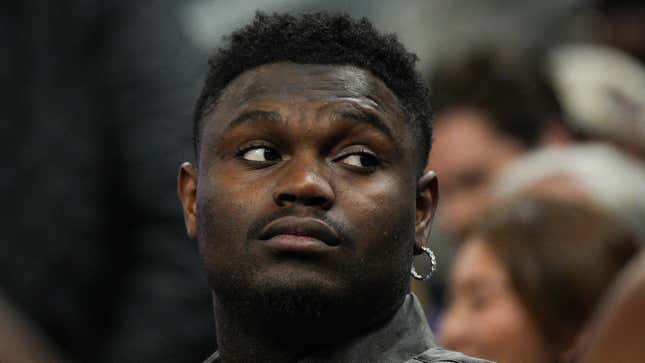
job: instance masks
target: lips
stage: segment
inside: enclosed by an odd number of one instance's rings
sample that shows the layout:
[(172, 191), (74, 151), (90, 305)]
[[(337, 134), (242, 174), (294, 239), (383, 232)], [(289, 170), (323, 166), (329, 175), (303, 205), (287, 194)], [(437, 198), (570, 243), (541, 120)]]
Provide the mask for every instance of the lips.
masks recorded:
[(326, 223), (318, 219), (307, 217), (284, 217), (273, 221), (260, 231), (258, 238), (263, 241), (270, 241), (287, 246), (307, 248), (312, 245), (323, 244), (332, 247), (338, 246), (340, 242), (338, 234), (333, 228)]

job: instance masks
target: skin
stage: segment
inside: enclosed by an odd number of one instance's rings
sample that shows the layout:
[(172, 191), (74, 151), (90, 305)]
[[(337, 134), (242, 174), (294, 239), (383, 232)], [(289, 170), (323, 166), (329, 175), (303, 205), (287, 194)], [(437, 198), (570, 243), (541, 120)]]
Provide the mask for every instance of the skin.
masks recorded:
[(440, 329), (439, 338), (440, 343), (447, 348), (460, 351), (466, 354), (504, 363), (533, 363), (555, 361), (555, 356), (550, 354), (543, 339), (534, 325), (526, 309), (510, 286), (509, 277), (499, 260), (485, 241), (472, 237), (464, 243), (457, 254), (450, 281), (451, 300)]
[(475, 110), (466, 108), (447, 111), (438, 115), (434, 132), (435, 140), (432, 153), (429, 158), (429, 165), (441, 177), (441, 193), (443, 202), (439, 212), (440, 225), (448, 232), (457, 237), (462, 237), (465, 229), (477, 216), (491, 200), (490, 189), (499, 171), (524, 150), (513, 140), (498, 132), (492, 127), (484, 114)]
[[(185, 163), (181, 166), (178, 184), (188, 235), (197, 241), (213, 296), (219, 349), (223, 362), (268, 361), (292, 361), (329, 347), (381, 324), (397, 310), (409, 289), (409, 274), (412, 256), (427, 242), (437, 199), (437, 182), (431, 170), (417, 180), (417, 151), (412, 126), (408, 125), (397, 98), (384, 83), (367, 71), (349, 66), (304, 65), (289, 63), (276, 63), (261, 66), (241, 74), (228, 85), (213, 111), (207, 115), (202, 131), (198, 165)], [(281, 234), (269, 241), (261, 240), (262, 232), (269, 225), (286, 219), (296, 220), (291, 227), (296, 229), (306, 221), (327, 224), (337, 237), (333, 243), (304, 235)]]

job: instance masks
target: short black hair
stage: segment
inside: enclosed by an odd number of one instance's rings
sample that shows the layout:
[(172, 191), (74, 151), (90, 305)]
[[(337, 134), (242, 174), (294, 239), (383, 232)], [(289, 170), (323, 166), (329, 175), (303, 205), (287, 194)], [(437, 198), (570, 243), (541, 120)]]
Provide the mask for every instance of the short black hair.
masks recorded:
[(558, 119), (560, 112), (556, 99), (548, 93), (538, 76), (537, 65), (522, 59), (509, 59), (503, 57), (493, 49), (474, 49), (459, 61), (447, 59), (434, 68), (431, 74), (429, 83), (433, 91), (433, 99), (436, 114), (458, 108), (468, 108), (480, 112), (487, 117), (494, 129), (516, 141), (521, 146), (528, 149), (538, 145), (544, 129), (552, 119)]
[(422, 77), (414, 68), (419, 57), (407, 51), (394, 34), (380, 34), (366, 18), (354, 19), (345, 14), (334, 14), (323, 12), (298, 14), (268, 14), (257, 12), (252, 23), (235, 31), (225, 38), (227, 45), (218, 49), (209, 59), (209, 67), (205, 83), (196, 105), (193, 118), (194, 145), (197, 157), (202, 119), (213, 109), (224, 88), (241, 73), (264, 64), (283, 62), (291, 62), (303, 64), (350, 65), (369, 71), (384, 82), (397, 97), (414, 130), (419, 146), (419, 163), (422, 171), (425, 166), (432, 141), (431, 118), (431, 108), (429, 100), (429, 90)]

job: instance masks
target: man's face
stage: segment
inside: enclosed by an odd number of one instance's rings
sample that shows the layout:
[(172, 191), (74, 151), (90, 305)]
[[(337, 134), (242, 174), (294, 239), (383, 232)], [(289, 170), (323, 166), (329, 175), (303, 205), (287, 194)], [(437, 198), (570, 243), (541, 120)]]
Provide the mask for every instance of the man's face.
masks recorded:
[(380, 80), (363, 70), (347, 66), (302, 65), (289, 63), (263, 65), (244, 73), (228, 84), (215, 109), (204, 119), (197, 170), (185, 163), (180, 172), (179, 188), (189, 234), (197, 239), (209, 282), (216, 299), (224, 305), (259, 300), (267, 310), (292, 310), (301, 315), (316, 314), (366, 305), (380, 308), (405, 295), (415, 240), (415, 231), (428, 227), (431, 211), (428, 192), (417, 194), (416, 166), (417, 154), (416, 140), (395, 95)]
[(518, 144), (494, 129), (483, 113), (470, 109), (455, 109), (438, 115), (435, 130), (435, 141), (428, 165), (439, 174), (442, 202), (439, 211), (441, 226), (453, 235), (459, 237), (467, 226), (473, 221), (491, 199), (490, 189), (499, 172), (512, 160), (523, 151)]

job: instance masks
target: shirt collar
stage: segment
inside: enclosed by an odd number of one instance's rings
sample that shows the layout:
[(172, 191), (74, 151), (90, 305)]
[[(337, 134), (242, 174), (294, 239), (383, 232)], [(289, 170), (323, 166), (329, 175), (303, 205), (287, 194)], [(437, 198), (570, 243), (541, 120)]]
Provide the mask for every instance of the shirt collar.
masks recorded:
[[(400, 307), (391, 319), (381, 327), (371, 332), (358, 337), (327, 352), (306, 358), (299, 362), (304, 363), (351, 362), (360, 361), (405, 361), (431, 348), (435, 347), (434, 338), (426, 320), (424, 312), (417, 298), (412, 294), (408, 294)], [(212, 356), (203, 363), (219, 363), (219, 355), (216, 351)]]

